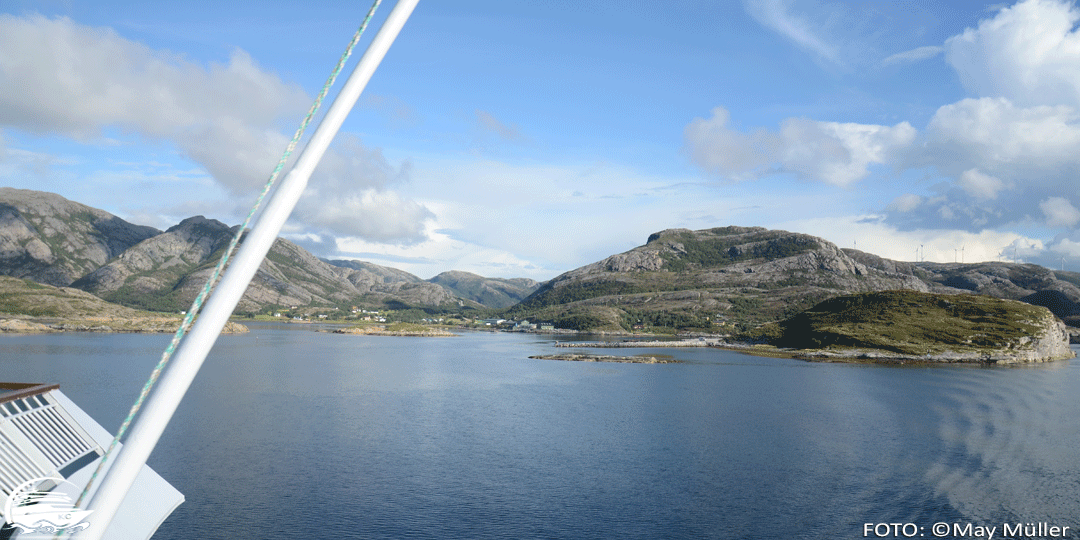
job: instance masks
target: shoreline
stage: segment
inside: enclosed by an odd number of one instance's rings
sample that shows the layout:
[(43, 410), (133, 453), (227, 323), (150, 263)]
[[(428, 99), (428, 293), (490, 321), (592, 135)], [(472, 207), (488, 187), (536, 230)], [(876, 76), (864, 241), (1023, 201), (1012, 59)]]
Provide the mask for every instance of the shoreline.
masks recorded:
[(666, 348), (711, 347), (765, 357), (791, 358), (810, 362), (839, 363), (920, 364), (1027, 364), (1052, 362), (1074, 358), (1076, 355), (1057, 357), (1033, 357), (1035, 351), (990, 349), (982, 351), (955, 352), (950, 350), (922, 355), (907, 355), (886, 350), (862, 348), (809, 350), (805, 349), (788, 349), (758, 344), (730, 341), (718, 337), (714, 338), (697, 337), (681, 340), (661, 341), (557, 342), (554, 346), (558, 348)]
[[(118, 333), (176, 333), (182, 322), (182, 318), (164, 317), (140, 317), (128, 319), (122, 319), (107, 317), (94, 317), (70, 319), (6, 317), (0, 319), (0, 334), (25, 334), (71, 332)], [(246, 333), (250, 330), (242, 324), (228, 320), (221, 334), (241, 334)]]

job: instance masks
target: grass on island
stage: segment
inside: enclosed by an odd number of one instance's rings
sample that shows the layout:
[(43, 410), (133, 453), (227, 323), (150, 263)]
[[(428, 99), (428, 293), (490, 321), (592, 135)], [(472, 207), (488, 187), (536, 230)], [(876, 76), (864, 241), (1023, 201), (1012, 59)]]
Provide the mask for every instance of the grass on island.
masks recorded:
[(922, 355), (952, 351), (958, 353), (1017, 347), (1023, 338), (1034, 338), (1039, 330), (1039, 324), (1051, 315), (1046, 309), (1020, 302), (977, 295), (945, 295), (905, 291), (885, 291), (836, 297), (825, 301), (789, 319), (764, 325), (739, 336), (742, 340), (793, 349), (874, 349), (908, 355)]

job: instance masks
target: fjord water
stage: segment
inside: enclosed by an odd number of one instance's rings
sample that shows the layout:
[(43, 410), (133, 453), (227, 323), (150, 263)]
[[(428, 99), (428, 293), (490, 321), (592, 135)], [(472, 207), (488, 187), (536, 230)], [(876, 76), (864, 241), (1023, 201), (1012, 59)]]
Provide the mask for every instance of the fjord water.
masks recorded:
[[(814, 363), (748, 356), (714, 349), (607, 349), (617, 354), (668, 353), (684, 362), (676, 364), (611, 364), (532, 360), (528, 355), (553, 352), (553, 337), (468, 332), (457, 338), (409, 338), (326, 334), (310, 326), (262, 325), (245, 335), (222, 336), (151, 459), (150, 465), (188, 498), (163, 525), (154, 539), (223, 538), (862, 538), (865, 523), (913, 523), (927, 539), (935, 522), (998, 526), (1003, 523), (1040, 522), (1080, 530), (1080, 362), (1074, 360), (1019, 368), (956, 366), (917, 367)], [(54, 383), (111, 432), (116, 429), (170, 337), (158, 335), (65, 334), (0, 337), (0, 379)]]

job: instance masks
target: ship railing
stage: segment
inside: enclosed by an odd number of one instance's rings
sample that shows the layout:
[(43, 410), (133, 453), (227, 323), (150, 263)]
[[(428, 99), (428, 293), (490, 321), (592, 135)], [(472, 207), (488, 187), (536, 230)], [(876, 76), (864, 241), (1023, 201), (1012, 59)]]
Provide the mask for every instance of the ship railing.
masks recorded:
[(8, 383), (0, 383), (0, 390), (7, 391), (0, 394), (0, 491), (6, 499), (19, 486), (31, 480), (56, 476), (67, 477), (71, 473), (100, 456), (104, 452), (94, 440), (53, 397), (52, 393), (58, 390), (58, 385), (43, 385)]

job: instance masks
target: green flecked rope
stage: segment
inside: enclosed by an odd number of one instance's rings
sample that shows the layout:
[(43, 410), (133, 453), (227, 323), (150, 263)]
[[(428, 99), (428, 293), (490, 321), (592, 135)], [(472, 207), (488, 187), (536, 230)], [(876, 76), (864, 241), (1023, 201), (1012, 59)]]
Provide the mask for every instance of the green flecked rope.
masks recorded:
[(355, 47), (382, 0), (375, 0), (372, 6), (309, 110), (249, 213), (199, 294), (188, 311), (180, 327), (163, 353), (162, 357), (152, 373), (102, 458), (75, 505), (77, 508), (88, 493), (94, 481), (104, 466), (108, 457), (126, 431), (168, 362), (182, 338), (190, 328), (196, 315), (214, 286), (250, 222), (278, 177), (303, 134)]

